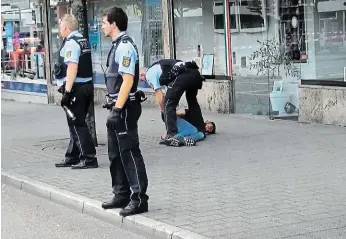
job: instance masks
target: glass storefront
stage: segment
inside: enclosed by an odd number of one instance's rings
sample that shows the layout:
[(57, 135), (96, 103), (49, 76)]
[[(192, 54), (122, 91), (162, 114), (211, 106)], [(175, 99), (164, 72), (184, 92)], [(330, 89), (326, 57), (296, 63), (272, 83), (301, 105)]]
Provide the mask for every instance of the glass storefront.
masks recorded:
[(15, 1), (3, 0), (1, 4), (2, 30), (1, 53), (1, 72), (2, 90), (40, 94), (46, 94), (47, 90), (45, 64), (46, 50), (44, 43), (45, 37), (42, 20), (42, 1), (31, 1), (17, 0)]
[[(168, 27), (173, 32), (170, 47), (177, 59), (188, 61), (195, 60), (198, 64), (202, 64), (203, 55), (212, 55), (213, 67), (212, 75), (223, 76), (233, 74), (235, 82), (235, 93), (236, 113), (242, 113), (262, 115), (298, 116), (299, 95), (298, 87), (302, 80), (317, 80), (344, 81), (346, 69), (346, 6), (343, 0), (324, 1), (304, 0), (172, 0), (172, 25)], [(59, 36), (59, 21), (64, 14), (73, 12), (73, 0), (47, 0), (49, 11), (48, 16), (50, 48), (46, 50), (42, 25), (42, 7), (35, 1), (18, 0), (14, 1), (4, 0), (2, 4), (2, 15), (5, 22), (2, 37), (2, 81), (46, 82), (46, 74), (52, 74), (45, 70), (45, 54), (50, 53), (51, 66), (57, 57), (60, 44), (62, 40)], [(118, 0), (114, 1), (94, 0), (86, 0), (86, 4), (89, 38), (92, 48), (94, 79), (96, 86), (105, 87), (103, 73), (106, 69), (106, 59), (111, 46), (111, 39), (105, 38), (101, 30), (102, 10), (114, 5), (123, 8), (127, 13), (129, 20), (128, 33), (138, 45), (141, 67), (149, 67), (155, 60), (163, 58), (163, 12), (161, 0), (140, 0), (134, 1)], [(150, 88), (142, 80), (139, 88)], [(225, 13), (230, 16), (225, 18)]]
[(343, 81), (346, 64), (346, 45), (345, 24), (346, 18), (345, 14), (346, 8), (344, 1), (338, 0), (329, 1), (297, 0), (230, 0), (231, 35), (233, 64), (233, 72), (236, 76), (235, 86), (236, 96), (236, 113), (248, 113), (260, 115), (297, 116), (298, 112), (299, 97), (298, 86), (301, 80), (330, 80)]
[(173, 0), (174, 12), (174, 34), (176, 46), (176, 58), (180, 60), (187, 61), (195, 60), (199, 64), (204, 54), (210, 54), (214, 56), (214, 64), (213, 75), (226, 75), (226, 52), (225, 41), (224, 14), (223, 1), (203, 0), (193, 0), (189, 1), (181, 0)]
[[(163, 58), (162, 16), (161, 0), (147, 1), (143, 0), (130, 2), (123, 0), (112, 1), (94, 0), (86, 0), (89, 39), (92, 49), (92, 54), (94, 77), (94, 83), (97, 85), (105, 85), (104, 76), (104, 72), (106, 69), (106, 64), (108, 53), (111, 48), (111, 39), (104, 37), (101, 28), (103, 15), (102, 11), (112, 6), (120, 7), (127, 13), (129, 21), (127, 34), (133, 38), (138, 47), (141, 67), (149, 67), (155, 60)], [(52, 25), (52, 49), (53, 59), (58, 56), (59, 47), (62, 41), (58, 33), (59, 20), (63, 15), (72, 11), (72, 1), (58, 2), (51, 0), (51, 8), (50, 12)], [(138, 87), (142, 88), (151, 88), (141, 80)]]

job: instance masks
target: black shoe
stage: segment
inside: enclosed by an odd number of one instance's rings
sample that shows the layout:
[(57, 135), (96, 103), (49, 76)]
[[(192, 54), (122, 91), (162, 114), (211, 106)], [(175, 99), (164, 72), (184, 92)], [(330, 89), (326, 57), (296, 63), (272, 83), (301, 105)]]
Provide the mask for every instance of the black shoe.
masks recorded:
[(130, 200), (118, 200), (115, 198), (114, 197), (111, 201), (102, 203), (102, 208), (105, 209), (122, 208), (122, 209), (126, 207), (129, 203)]
[(56, 167), (71, 167), (71, 166), (79, 163), (81, 161), (77, 160), (69, 160), (66, 159), (62, 160), (62, 162), (58, 163), (55, 164)]
[(71, 166), (72, 169), (85, 169), (94, 168), (98, 168), (98, 164), (97, 160), (93, 161), (81, 160), (79, 163)]
[(148, 203), (147, 201), (143, 201), (140, 203), (136, 201), (132, 201), (125, 207), (127, 208), (122, 209), (119, 214), (120, 214), (120, 216), (124, 217), (143, 213), (148, 212)]

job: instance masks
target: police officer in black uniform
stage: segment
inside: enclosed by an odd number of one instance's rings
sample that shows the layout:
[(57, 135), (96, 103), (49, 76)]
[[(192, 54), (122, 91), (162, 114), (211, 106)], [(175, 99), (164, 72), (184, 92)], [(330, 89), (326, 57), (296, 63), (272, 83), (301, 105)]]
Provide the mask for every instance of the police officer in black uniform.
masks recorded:
[(94, 88), (92, 78), (93, 74), (92, 70), (91, 49), (87, 39), (86, 39), (77, 31), (78, 27), (78, 23), (74, 15), (66, 14), (63, 18), (60, 25), (60, 31), (61, 35), (64, 39), (60, 51), (59, 61), (55, 64), (53, 73), (58, 81), (63, 83), (58, 92), (63, 94), (61, 102), (61, 106), (67, 111), (67, 118), (70, 134), (70, 142), (66, 153), (65, 158), (62, 162), (55, 164), (56, 167), (72, 167), (72, 169), (98, 168), (98, 164), (96, 156), (96, 152), (92, 137), (85, 121), (89, 106), (92, 101)]
[[(156, 98), (161, 108), (161, 116), (166, 125), (167, 132), (165, 140), (167, 146), (178, 146), (182, 144), (181, 139), (174, 137), (178, 134), (177, 123), (176, 109), (183, 94), (185, 92), (187, 102), (190, 113), (197, 119), (203, 119), (201, 109), (197, 99), (198, 90), (201, 89), (204, 79), (201, 75), (195, 62), (185, 62), (173, 59), (164, 59), (158, 61), (153, 64), (145, 71), (141, 72), (141, 80), (146, 80), (151, 86), (155, 90)], [(167, 90), (165, 96), (162, 92), (161, 86), (166, 86)], [(204, 124), (203, 120), (200, 122), (193, 122), (196, 123), (200, 123), (200, 125)]]
[(146, 193), (148, 185), (148, 181), (144, 161), (139, 147), (138, 126), (138, 121), (141, 115), (142, 110), (140, 102), (141, 94), (143, 97), (143, 92), (137, 92), (137, 87), (139, 79), (139, 66), (138, 51), (136, 46), (130, 37), (125, 34), (128, 23), (128, 17), (121, 8), (113, 7), (105, 11), (103, 19), (102, 29), (106, 37), (111, 37), (113, 41), (111, 50), (108, 56), (107, 65), (108, 68), (105, 76), (108, 93), (107, 102), (104, 107), (110, 109), (110, 114), (107, 120), (108, 146), (109, 161), (111, 162), (110, 167), (114, 197), (110, 202), (106, 202), (102, 204), (103, 209), (116, 208), (123, 208), (120, 212), (120, 216), (125, 216), (142, 213), (148, 211), (148, 197)]

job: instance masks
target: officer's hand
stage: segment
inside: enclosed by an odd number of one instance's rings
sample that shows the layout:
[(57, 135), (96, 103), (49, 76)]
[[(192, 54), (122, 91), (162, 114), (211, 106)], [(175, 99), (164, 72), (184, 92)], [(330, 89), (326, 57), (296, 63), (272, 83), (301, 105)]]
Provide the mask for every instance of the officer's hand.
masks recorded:
[(165, 117), (163, 112), (161, 112), (161, 117), (163, 122), (165, 123)]
[(122, 109), (117, 108), (113, 108), (113, 109), (110, 113), (110, 114), (107, 119), (107, 123), (106, 124), (107, 128), (114, 130), (117, 129), (119, 124), (121, 120), (121, 113)]
[(65, 91), (62, 98), (61, 102), (61, 106), (65, 106), (69, 107), (71, 103), (71, 99), (72, 97), (71, 92)]

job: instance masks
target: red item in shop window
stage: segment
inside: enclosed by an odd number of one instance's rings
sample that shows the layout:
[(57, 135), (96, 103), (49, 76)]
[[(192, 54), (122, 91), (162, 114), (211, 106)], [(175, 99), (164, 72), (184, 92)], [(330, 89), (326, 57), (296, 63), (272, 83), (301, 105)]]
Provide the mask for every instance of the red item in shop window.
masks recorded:
[(307, 60), (308, 58), (308, 56), (306, 55), (301, 55), (301, 60)]

